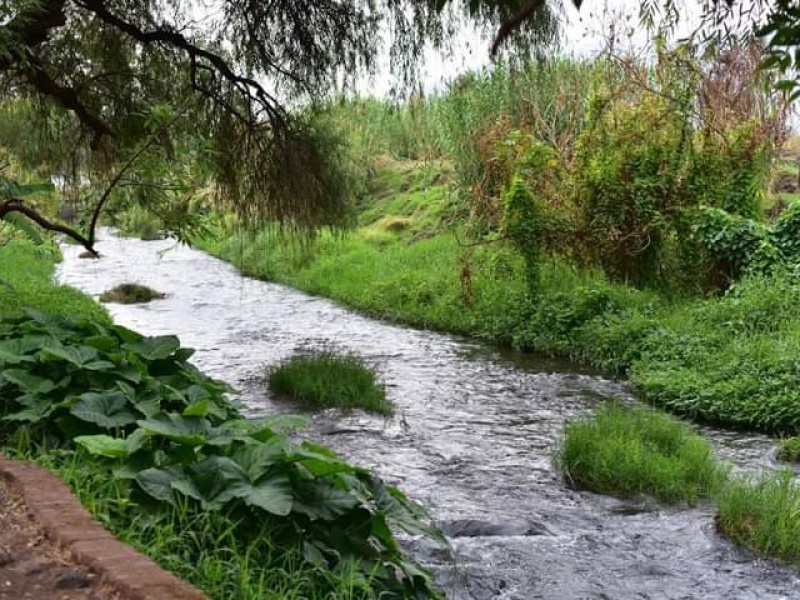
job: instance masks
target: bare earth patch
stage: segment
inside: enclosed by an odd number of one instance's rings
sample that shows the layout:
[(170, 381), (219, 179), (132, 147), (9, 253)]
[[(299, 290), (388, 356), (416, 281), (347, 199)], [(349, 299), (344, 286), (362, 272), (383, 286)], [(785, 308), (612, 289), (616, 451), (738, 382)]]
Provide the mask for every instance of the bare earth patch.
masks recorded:
[(77, 566), (66, 553), (60, 550), (44, 536), (41, 530), (29, 517), (25, 506), (21, 499), (12, 493), (0, 478), (0, 600), (119, 600), (119, 595), (100, 583), (100, 578), (90, 572), (84, 567)]

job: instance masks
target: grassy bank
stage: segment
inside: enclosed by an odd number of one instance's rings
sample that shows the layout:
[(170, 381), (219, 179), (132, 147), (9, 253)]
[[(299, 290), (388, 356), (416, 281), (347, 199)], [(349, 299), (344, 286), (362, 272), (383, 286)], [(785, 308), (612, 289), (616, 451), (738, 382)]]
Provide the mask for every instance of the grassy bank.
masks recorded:
[(438, 537), (426, 524), (425, 511), (363, 469), (347, 464), (324, 447), (290, 439), (285, 430), (301, 425), (295, 417), (245, 421), (225, 397), (226, 386), (205, 376), (187, 361), (192, 353), (171, 336), (148, 338), (113, 324), (105, 311), (88, 296), (51, 283), (58, 252), (15, 241), (0, 248), (0, 275), (6, 295), (0, 305), (0, 448), (10, 456), (35, 460), (60, 474), (95, 516), (115, 534), (206, 591), (214, 600), (306, 598), (313, 600), (438, 597), (426, 574), (404, 556), (391, 532), (402, 529)]
[(200, 246), (238, 266), (244, 274), (285, 284), (347, 304), (370, 315), (433, 329), (457, 332), (543, 354), (568, 357), (629, 378), (641, 398), (696, 421), (774, 433), (800, 432), (800, 368), (796, 360), (800, 347), (800, 280), (789, 273), (747, 277), (723, 296), (705, 300), (641, 290), (609, 281), (601, 271), (577, 267), (565, 260), (550, 258), (540, 264), (540, 291), (536, 302), (528, 297), (522, 258), (500, 243), (465, 248), (449, 228), (449, 192), (441, 168), (382, 165), (361, 208), (356, 230), (345, 236), (322, 234), (310, 248), (268, 230), (254, 235), (234, 231), (200, 242)]

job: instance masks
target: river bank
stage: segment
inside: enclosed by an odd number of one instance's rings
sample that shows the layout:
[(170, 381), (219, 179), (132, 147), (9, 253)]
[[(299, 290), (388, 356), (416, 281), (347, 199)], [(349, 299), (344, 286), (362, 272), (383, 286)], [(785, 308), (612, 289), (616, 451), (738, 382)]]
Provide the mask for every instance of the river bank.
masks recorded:
[[(353, 463), (366, 465), (426, 506), (450, 539), (451, 552), (442, 552), (415, 540), (407, 540), (412, 555), (435, 572), (437, 582), (452, 600), (531, 598), (633, 597), (638, 593), (661, 594), (667, 578), (675, 594), (699, 597), (780, 598), (795, 593), (799, 581), (794, 570), (760, 559), (727, 541), (714, 527), (712, 505), (668, 507), (644, 499), (624, 500), (571, 489), (552, 462), (552, 454), (561, 442), (565, 424), (587, 415), (612, 399), (635, 402), (626, 386), (586, 369), (496, 348), (460, 337), (404, 327), (364, 317), (322, 298), (310, 297), (287, 287), (243, 277), (229, 264), (169, 241), (153, 242), (110, 238), (102, 241), (103, 260), (92, 263), (75, 259), (70, 250), (61, 268), (61, 280), (95, 296), (123, 281), (136, 281), (167, 293), (167, 298), (147, 305), (109, 305), (117, 323), (154, 334), (171, 331), (201, 350), (192, 358), (199, 367), (236, 387), (243, 412), (254, 417), (297, 410), (272, 394), (262, 379), (266, 370), (303, 348), (334, 345), (341, 350), (356, 352), (378, 368), (396, 412), (392, 419), (360, 412), (325, 411), (311, 414), (303, 436), (326, 445)], [(712, 442), (716, 455), (747, 474), (769, 469), (775, 441), (765, 436), (740, 434), (705, 428), (702, 434)]]
[(698, 422), (777, 434), (794, 434), (800, 431), (800, 372), (796, 358), (800, 349), (800, 316), (795, 309), (800, 299), (800, 283), (791, 273), (746, 278), (723, 296), (704, 299), (671, 296), (612, 283), (599, 271), (576, 267), (555, 258), (542, 262), (540, 294), (535, 302), (528, 299), (522, 259), (501, 245), (467, 248), (458, 241), (446, 219), (447, 188), (437, 171), (423, 165), (402, 170), (388, 166), (376, 179), (369, 198), (361, 204), (356, 230), (347, 234), (321, 234), (310, 247), (272, 232), (246, 233), (229, 230), (215, 239), (199, 240), (200, 247), (232, 263), (246, 275), (289, 285), (306, 292), (333, 299), (373, 316), (425, 328), (458, 333), (548, 356), (565, 357), (629, 379), (641, 399)]
[[(440, 597), (427, 576), (399, 547), (393, 533), (411, 527), (416, 534), (439, 540), (439, 534), (428, 526), (424, 510), (362, 468), (347, 464), (323, 446), (289, 438), (288, 432), (302, 425), (302, 419), (278, 417), (247, 421), (227, 398), (228, 386), (205, 375), (187, 360), (194, 353), (171, 335), (147, 337), (114, 323), (109, 314), (88, 295), (52, 281), (60, 251), (55, 245), (12, 240), (0, 247), (0, 278), (4, 282), (0, 319), (0, 445), (6, 456), (34, 460), (63, 479), (95, 517), (121, 540), (143, 551), (163, 566), (203, 589), (211, 599), (369, 599), (377, 597)], [(104, 268), (104, 262), (79, 259), (78, 248), (62, 247), (71, 260), (95, 272)]]

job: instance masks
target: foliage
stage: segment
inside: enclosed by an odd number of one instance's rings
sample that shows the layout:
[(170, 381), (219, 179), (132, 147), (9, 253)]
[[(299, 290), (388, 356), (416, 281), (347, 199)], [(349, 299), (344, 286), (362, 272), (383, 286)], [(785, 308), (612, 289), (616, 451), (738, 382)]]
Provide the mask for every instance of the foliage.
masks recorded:
[(101, 302), (113, 302), (125, 304), (145, 303), (155, 299), (163, 299), (166, 295), (141, 284), (125, 283), (117, 286), (103, 293), (99, 298)]
[(384, 485), (368, 471), (346, 464), (325, 448), (308, 442), (294, 443), (280, 431), (298, 425), (297, 418), (283, 417), (253, 421), (242, 419), (224, 395), (225, 386), (200, 374), (187, 360), (192, 353), (171, 336), (148, 338), (116, 325), (56, 319), (32, 313), (31, 317), (0, 322), (1, 413), (0, 432), (7, 446), (23, 433), (49, 447), (83, 448), (125, 484), (126, 496), (142, 507), (187, 506), (193, 515), (203, 511), (219, 511), (258, 530), (268, 525), (275, 539), (295, 548), (302, 542), (304, 561), (334, 570), (351, 565), (378, 589), (399, 597), (419, 597), (432, 593), (427, 575), (404, 557), (389, 528), (436, 535), (421, 524), (422, 511), (397, 490)]
[(641, 408), (624, 408), (614, 403), (597, 411), (594, 416), (568, 424), (562, 444), (557, 453), (556, 459), (569, 481), (582, 488), (597, 492), (619, 495), (623, 497), (647, 494), (668, 502), (694, 502), (710, 496), (725, 477), (725, 471), (712, 459), (711, 446), (684, 424), (654, 411)]
[(784, 471), (754, 482), (742, 479), (734, 480), (721, 491), (717, 498), (718, 510), (716, 521), (720, 530), (735, 542), (754, 549), (767, 556), (778, 558), (796, 565), (800, 560), (800, 522), (797, 518), (797, 508), (800, 503), (800, 490), (790, 471)]
[(776, 456), (778, 460), (789, 462), (800, 462), (800, 437), (794, 437), (781, 440)]
[(268, 376), (270, 388), (279, 394), (316, 407), (327, 408), (333, 407), (350, 408), (360, 407), (366, 410), (384, 414), (391, 414), (392, 407), (386, 396), (385, 386), (379, 382), (375, 369), (367, 365), (361, 357), (355, 354), (342, 354), (330, 349), (322, 349), (297, 354), (269, 370)]
[[(387, 234), (376, 243), (370, 225), (398, 214), (416, 214), (417, 204), (410, 204), (410, 196), (382, 191), (363, 205), (364, 226), (347, 237), (321, 236), (302, 258), (292, 251), (292, 244), (269, 235), (249, 236), (223, 231), (218, 241), (203, 240), (202, 245), (237, 265), (246, 274), (285, 283), (353, 306), (369, 314), (418, 326), (462, 333), (548, 355), (568, 357), (629, 377), (642, 398), (691, 419), (749, 430), (794, 433), (800, 431), (800, 378), (796, 358), (800, 349), (800, 325), (796, 308), (800, 300), (800, 284), (792, 272), (777, 268), (771, 275), (747, 274), (723, 296), (700, 300), (637, 289), (610, 281), (600, 269), (592, 266), (580, 267), (561, 257), (544, 257), (539, 264), (539, 299), (530, 303), (522, 257), (508, 247), (495, 244), (472, 247), (470, 271), (473, 301), (466, 304), (459, 275), (463, 246), (448, 230), (416, 241), (403, 232)], [(418, 200), (423, 207), (428, 196), (421, 195)]]

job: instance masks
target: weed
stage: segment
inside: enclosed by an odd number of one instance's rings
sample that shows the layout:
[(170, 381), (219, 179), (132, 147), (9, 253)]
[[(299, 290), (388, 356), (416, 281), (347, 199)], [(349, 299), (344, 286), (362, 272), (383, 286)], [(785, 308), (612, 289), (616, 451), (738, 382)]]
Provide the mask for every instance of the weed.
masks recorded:
[(767, 556), (775, 557), (796, 564), (800, 564), (800, 519), (797, 514), (800, 509), (800, 487), (793, 479), (793, 475), (789, 470), (759, 480), (735, 479), (721, 491), (717, 498), (718, 510), (716, 521), (720, 530), (734, 542), (752, 548)]
[(556, 455), (556, 463), (563, 469), (568, 480), (582, 488), (601, 493), (609, 493), (625, 497), (646, 494), (667, 502), (694, 502), (709, 497), (724, 479), (726, 473), (712, 458), (710, 445), (691, 430), (689, 426), (660, 413), (642, 408), (627, 408), (613, 404), (597, 411), (593, 417), (568, 424), (563, 442)]
[(365, 363), (361, 357), (355, 354), (341, 354), (325, 349), (306, 353), (297, 354), (269, 371), (269, 383), (272, 390), (291, 399), (317, 407), (363, 408), (365, 410), (382, 414), (391, 414), (392, 407), (386, 396), (385, 386), (379, 382), (376, 371)]

